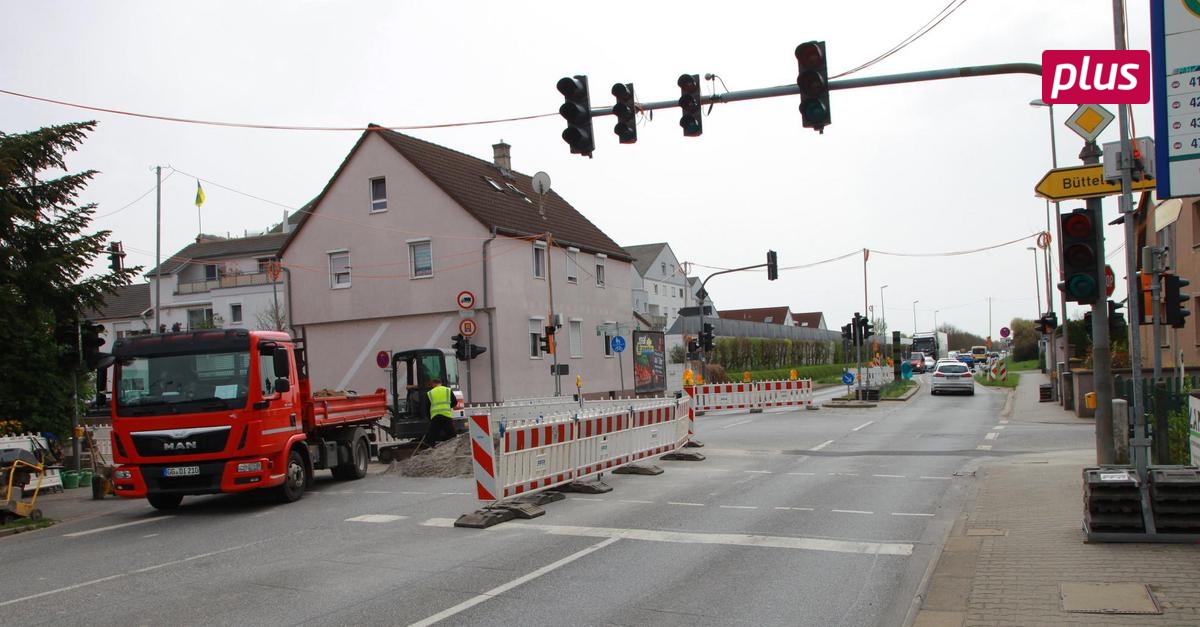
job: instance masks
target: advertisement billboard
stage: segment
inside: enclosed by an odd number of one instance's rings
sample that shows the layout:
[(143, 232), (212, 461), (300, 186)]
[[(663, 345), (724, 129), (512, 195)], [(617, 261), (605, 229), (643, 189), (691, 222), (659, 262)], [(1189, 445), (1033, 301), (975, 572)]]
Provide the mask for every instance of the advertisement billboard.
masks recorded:
[(665, 393), (667, 380), (666, 367), (665, 337), (663, 332), (641, 331), (634, 331), (632, 335), (633, 341), (632, 356), (633, 360), (635, 383), (635, 392), (639, 394), (648, 393)]

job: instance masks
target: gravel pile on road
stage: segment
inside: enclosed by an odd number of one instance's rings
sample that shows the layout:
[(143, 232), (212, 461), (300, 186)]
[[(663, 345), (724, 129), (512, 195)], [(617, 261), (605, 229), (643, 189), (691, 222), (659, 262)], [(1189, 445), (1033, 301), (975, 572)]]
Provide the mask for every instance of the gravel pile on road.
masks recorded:
[(423, 447), (412, 457), (391, 463), (399, 474), (407, 476), (422, 477), (473, 477), (473, 470), (470, 451), (470, 435), (463, 433), (430, 449)]

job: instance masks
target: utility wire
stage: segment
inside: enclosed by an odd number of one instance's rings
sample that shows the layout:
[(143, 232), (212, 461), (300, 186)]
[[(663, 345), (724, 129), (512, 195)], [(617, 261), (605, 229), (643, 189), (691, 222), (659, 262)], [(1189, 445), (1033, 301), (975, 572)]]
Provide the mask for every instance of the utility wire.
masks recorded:
[(936, 27), (964, 4), (967, 0), (951, 0), (942, 10), (913, 33), (884, 53), (856, 67), (836, 75), (830, 78), (840, 78), (865, 69), (893, 55), (922, 37)]

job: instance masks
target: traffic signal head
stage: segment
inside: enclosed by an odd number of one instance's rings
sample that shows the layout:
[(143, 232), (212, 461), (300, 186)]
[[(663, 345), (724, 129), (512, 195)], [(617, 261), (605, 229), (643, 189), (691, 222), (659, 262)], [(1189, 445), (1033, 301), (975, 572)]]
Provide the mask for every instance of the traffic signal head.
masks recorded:
[(80, 331), (81, 345), (84, 365), (89, 369), (105, 368), (112, 363), (112, 356), (106, 353), (102, 353), (100, 349), (107, 341), (101, 336), (105, 331), (105, 326), (86, 320), (81, 323)]
[(632, 83), (617, 83), (612, 86), (612, 94), (617, 99), (612, 111), (617, 120), (614, 130), (621, 144), (631, 144), (637, 142), (636, 109), (633, 85)]
[(120, 272), (123, 268), (123, 259), (125, 255), (123, 251), (123, 247), (121, 242), (110, 242), (108, 249), (108, 254), (110, 262), (110, 269), (116, 272)]
[(542, 352), (553, 354), (555, 353), (555, 333), (556, 327), (553, 325), (548, 325), (544, 327), (544, 334), (540, 339)]
[(867, 338), (874, 334), (874, 326), (866, 316), (859, 319), (861, 329), (860, 334), (860, 342), (865, 342), (866, 338)]
[(776, 251), (770, 250), (767, 253), (767, 276), (768, 280), (778, 280), (778, 268), (777, 255)]
[(678, 79), (677, 83), (680, 89), (679, 105), (682, 111), (680, 123), (685, 136), (693, 137), (701, 135), (703, 131), (702, 127), (701, 106), (700, 81), (698, 74), (682, 74)]
[(1110, 334), (1115, 332), (1123, 327), (1128, 326), (1124, 314), (1119, 312), (1125, 306), (1112, 300), (1107, 300), (1108, 312), (1108, 322), (1110, 330)]
[(571, 153), (591, 156), (595, 147), (587, 77), (582, 75), (571, 77), (564, 77), (558, 81), (557, 88), (564, 97), (565, 101), (560, 107), (560, 114), (569, 124), (562, 134), (563, 139), (571, 146)]
[(1100, 286), (1097, 279), (1100, 261), (1096, 253), (1100, 224), (1099, 217), (1095, 211), (1083, 208), (1061, 216), (1061, 252), (1064, 281), (1058, 287), (1063, 290), (1068, 301), (1084, 304), (1095, 304), (1099, 299)]
[(700, 345), (703, 350), (710, 353), (713, 350), (715, 341), (714, 336), (714, 325), (710, 323), (703, 323), (700, 338)]
[(469, 359), (473, 359), (486, 352), (487, 351), (487, 347), (471, 344), (469, 344), (469, 353), (468, 355)]
[(841, 332), (843, 340), (849, 341), (853, 340), (854, 335), (852, 327), (852, 324), (848, 324), (841, 327)]
[(1163, 283), (1165, 307), (1164, 317), (1167, 323), (1176, 329), (1185, 326), (1185, 318), (1191, 314), (1190, 310), (1184, 307), (1190, 298), (1189, 294), (1181, 293), (1181, 289), (1191, 283), (1174, 274), (1164, 274)]
[(456, 357), (459, 361), (467, 361), (469, 358), (469, 342), (463, 335), (459, 334), (452, 336), (452, 345), (454, 349)]
[(825, 42), (811, 41), (800, 44), (795, 50), (799, 71), (797, 83), (801, 93), (800, 111), (802, 115), (803, 126), (822, 132), (824, 127), (831, 123), (827, 62), (825, 50)]

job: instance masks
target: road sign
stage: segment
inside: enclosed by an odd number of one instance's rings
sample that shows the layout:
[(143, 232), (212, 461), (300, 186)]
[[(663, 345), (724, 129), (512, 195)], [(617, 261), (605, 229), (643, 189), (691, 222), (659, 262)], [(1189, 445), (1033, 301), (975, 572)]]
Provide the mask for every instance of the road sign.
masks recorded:
[(1008, 338), (1011, 334), (1011, 330), (1007, 327), (1005, 326), (1000, 329), (1000, 334), (1002, 338)]
[(463, 309), (473, 309), (475, 302), (475, 296), (471, 291), (464, 290), (457, 295), (456, 300), (459, 307)]
[(624, 351), (626, 346), (626, 343), (623, 336), (613, 336), (610, 341), (610, 345), (613, 351), (617, 353), (620, 353)]
[(1113, 295), (1115, 288), (1115, 275), (1113, 270), (1110, 265), (1105, 265), (1105, 272), (1106, 297), (1110, 297)]
[[(1115, 195), (1121, 192), (1120, 182), (1110, 183), (1105, 181), (1102, 164), (1051, 169), (1035, 186), (1036, 195), (1051, 200), (1082, 199)], [(1132, 182), (1132, 191), (1141, 191), (1155, 189), (1155, 181), (1151, 179)]]
[(854, 382), (855, 378), (854, 373), (847, 371), (842, 376), (842, 383), (846, 385), (850, 385)]
[(475, 320), (472, 318), (467, 318), (460, 320), (458, 328), (461, 334), (466, 337), (471, 337), (477, 332), (477, 326)]
[(391, 357), (388, 351), (382, 350), (377, 353), (376, 360), (377, 366), (383, 369), (387, 369), (390, 365)]
[(1153, 91), (1157, 170), (1156, 174), (1157, 196), (1162, 199), (1200, 194), (1200, 68), (1195, 61), (1200, 45), (1200, 17), (1194, 1), (1174, 2), (1163, 0), (1152, 0), (1150, 4), (1151, 29), (1150, 48), (1152, 55)]
[(1101, 134), (1113, 120), (1116, 117), (1102, 106), (1093, 104), (1079, 106), (1066, 121), (1065, 125), (1086, 141), (1092, 141)]

